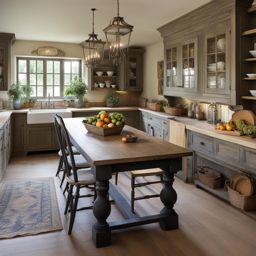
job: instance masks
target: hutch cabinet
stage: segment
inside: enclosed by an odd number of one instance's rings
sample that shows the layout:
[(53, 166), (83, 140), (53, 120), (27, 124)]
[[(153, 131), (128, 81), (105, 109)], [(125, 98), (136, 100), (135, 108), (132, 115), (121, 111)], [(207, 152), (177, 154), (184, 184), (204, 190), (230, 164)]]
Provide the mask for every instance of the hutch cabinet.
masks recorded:
[(120, 71), (120, 80), (119, 84), (120, 86), (119, 90), (124, 90), (136, 92), (141, 92), (143, 89), (143, 59), (144, 49), (142, 48), (138, 48), (130, 47), (126, 52), (119, 67)]
[[(192, 100), (207, 102), (216, 102), (224, 104), (241, 104), (242, 99), (245, 89), (242, 85), (243, 78), (244, 62), (242, 58), (246, 49), (246, 44), (243, 40), (242, 36), (242, 32), (249, 25), (248, 12), (248, 8), (252, 5), (252, 0), (237, 1), (231, 0), (215, 0), (159, 28), (158, 30), (163, 38), (164, 46), (164, 96), (182, 97)], [(256, 22), (256, 17), (253, 21)]]
[(11, 46), (14, 41), (15, 37), (15, 35), (14, 34), (6, 33), (0, 33), (0, 91), (8, 90), (8, 86), (10, 82), (10, 75), (11, 61), (10, 63), (11, 57)]

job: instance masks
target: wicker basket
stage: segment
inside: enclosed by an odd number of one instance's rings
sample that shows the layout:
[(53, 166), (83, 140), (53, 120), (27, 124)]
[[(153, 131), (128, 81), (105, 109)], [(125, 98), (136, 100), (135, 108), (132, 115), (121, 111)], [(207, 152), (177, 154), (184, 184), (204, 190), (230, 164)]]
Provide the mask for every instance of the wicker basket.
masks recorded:
[(204, 184), (209, 187), (215, 189), (220, 188), (222, 184), (221, 175), (220, 173), (213, 169), (208, 167), (199, 167), (197, 170), (198, 179)]
[(256, 209), (256, 195), (248, 196), (241, 195), (240, 193), (234, 190), (228, 185), (227, 184), (229, 199), (231, 204), (236, 207), (245, 211), (251, 211)]
[(25, 108), (33, 108), (35, 104), (34, 102), (25, 102), (27, 103), (23, 103), (22, 107)]
[(146, 106), (148, 109), (160, 112), (161, 110), (161, 103), (157, 102), (153, 103), (154, 102), (148, 102), (147, 101)]
[(186, 114), (186, 109), (174, 107), (164, 107), (164, 112), (173, 116), (185, 116)]
[(84, 121), (83, 123), (90, 134), (91, 133), (96, 134), (102, 136), (118, 135), (121, 134), (122, 130), (124, 126), (125, 125), (120, 126), (116, 126), (111, 128), (105, 128), (99, 127), (85, 123)]

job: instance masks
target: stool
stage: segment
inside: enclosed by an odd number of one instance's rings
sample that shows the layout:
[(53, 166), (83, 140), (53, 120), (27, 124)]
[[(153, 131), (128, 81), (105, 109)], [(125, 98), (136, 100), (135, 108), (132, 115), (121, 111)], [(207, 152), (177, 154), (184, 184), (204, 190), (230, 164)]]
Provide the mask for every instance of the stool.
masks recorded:
[[(160, 193), (158, 194), (154, 194), (137, 197), (135, 197), (135, 189), (136, 187), (140, 187), (150, 185), (152, 184), (163, 183), (163, 172), (161, 169), (157, 168), (153, 169), (148, 169), (132, 171), (130, 172), (131, 174), (131, 210), (134, 214), (135, 213), (134, 208), (134, 204), (136, 200), (149, 199), (149, 198), (160, 197)], [(137, 177), (146, 177), (148, 176), (159, 176), (160, 178), (160, 180), (144, 182), (142, 183), (136, 183), (135, 181)]]

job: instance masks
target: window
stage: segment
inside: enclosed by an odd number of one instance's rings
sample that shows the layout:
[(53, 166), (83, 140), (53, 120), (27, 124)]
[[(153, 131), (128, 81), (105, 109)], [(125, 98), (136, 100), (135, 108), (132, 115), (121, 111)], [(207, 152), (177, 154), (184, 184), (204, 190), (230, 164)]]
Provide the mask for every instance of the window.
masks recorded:
[(29, 58), (25, 58), (17, 57), (17, 80), (21, 85), (30, 84), (33, 89), (33, 96), (39, 98), (44, 98), (49, 95), (55, 98), (60, 98), (64, 96), (64, 91), (66, 86), (70, 85), (71, 81), (76, 76), (81, 76), (81, 60), (61, 59)]

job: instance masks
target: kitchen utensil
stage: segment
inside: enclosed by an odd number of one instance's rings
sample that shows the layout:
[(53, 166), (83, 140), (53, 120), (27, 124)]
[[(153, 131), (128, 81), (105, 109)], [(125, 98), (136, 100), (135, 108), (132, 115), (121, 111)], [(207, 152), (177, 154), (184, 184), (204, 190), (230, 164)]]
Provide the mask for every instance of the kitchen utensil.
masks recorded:
[(217, 105), (214, 103), (213, 103), (209, 105), (208, 108), (208, 115), (207, 122), (212, 124), (216, 124), (217, 122), (217, 113), (218, 115), (217, 109)]
[(254, 57), (256, 57), (256, 50), (250, 50), (249, 53)]
[(116, 85), (114, 84), (111, 85), (112, 88), (116, 88)]
[(252, 96), (256, 97), (256, 90), (249, 90)]
[(247, 124), (255, 125), (256, 123), (256, 117), (254, 113), (252, 111), (248, 110), (241, 110), (236, 112), (232, 115), (232, 119), (231, 120), (235, 122), (236, 120), (240, 119), (244, 120)]
[(106, 88), (110, 88), (111, 86), (111, 82), (109, 81), (105, 81), (106, 87)]
[(105, 84), (103, 83), (99, 83), (99, 87), (102, 88), (106, 87), (105, 86)]

